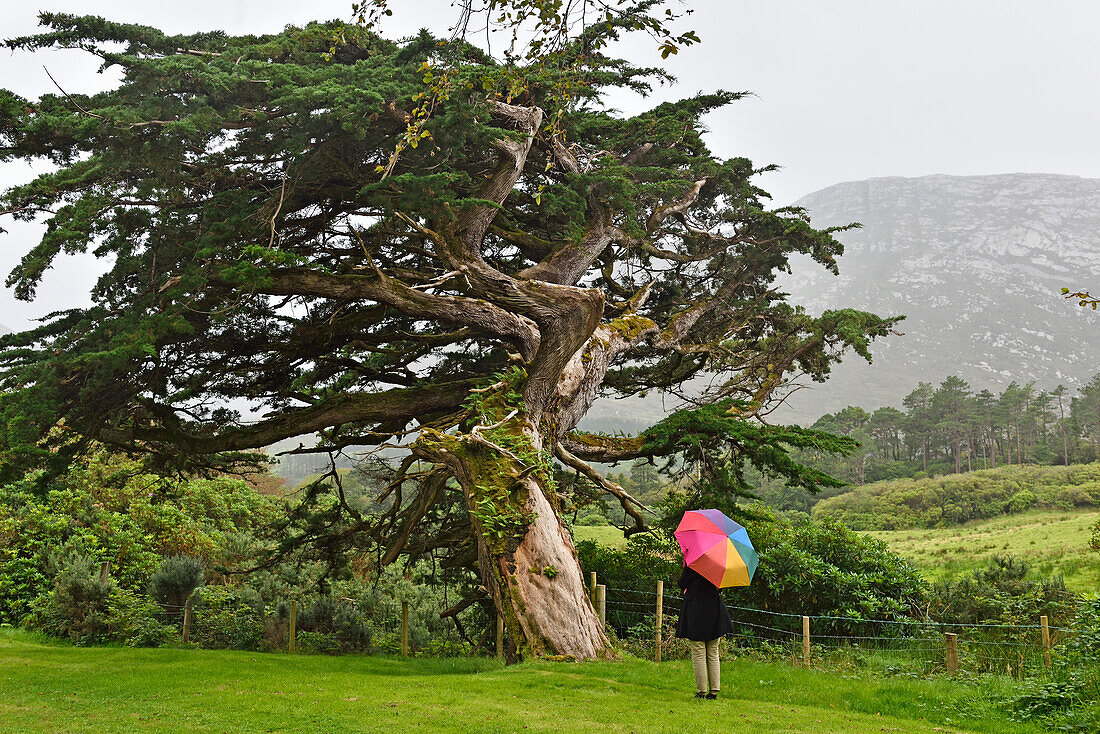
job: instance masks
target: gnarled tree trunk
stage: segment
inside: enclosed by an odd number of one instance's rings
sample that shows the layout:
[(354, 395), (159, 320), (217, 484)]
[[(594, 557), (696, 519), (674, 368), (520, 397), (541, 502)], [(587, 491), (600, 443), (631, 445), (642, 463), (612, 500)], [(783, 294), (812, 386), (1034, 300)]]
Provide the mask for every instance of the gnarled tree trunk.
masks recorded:
[(456, 436), (426, 430), (416, 444), (415, 452), (425, 459), (447, 466), (462, 488), (477, 540), (480, 575), (495, 607), (504, 620), (507, 658), (510, 662), (526, 656), (568, 655), (578, 659), (610, 657), (609, 642), (589, 600), (570, 533), (560, 518), (558, 500), (553, 487), (551, 466), (539, 451), (539, 438), (522, 418), (513, 418), (497, 428), (498, 434), (511, 437), (512, 450), (477, 432)]

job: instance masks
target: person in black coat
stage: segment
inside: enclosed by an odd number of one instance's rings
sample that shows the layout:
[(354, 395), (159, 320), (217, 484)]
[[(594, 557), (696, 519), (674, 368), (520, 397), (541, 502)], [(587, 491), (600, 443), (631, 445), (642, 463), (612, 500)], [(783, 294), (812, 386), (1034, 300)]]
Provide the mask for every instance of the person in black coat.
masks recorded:
[(717, 587), (691, 568), (685, 567), (678, 582), (683, 594), (681, 610), (676, 629), (676, 635), (689, 641), (698, 698), (716, 699), (720, 688), (719, 639), (733, 630), (727, 609)]

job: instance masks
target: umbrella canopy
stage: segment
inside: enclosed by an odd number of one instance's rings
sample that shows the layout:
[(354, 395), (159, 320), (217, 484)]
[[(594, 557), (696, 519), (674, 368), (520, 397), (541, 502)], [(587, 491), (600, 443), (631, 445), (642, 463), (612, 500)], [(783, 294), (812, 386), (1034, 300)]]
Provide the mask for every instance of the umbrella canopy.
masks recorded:
[(717, 509), (686, 511), (674, 534), (683, 552), (685, 564), (719, 588), (748, 585), (757, 567), (759, 559), (744, 527), (730, 519)]

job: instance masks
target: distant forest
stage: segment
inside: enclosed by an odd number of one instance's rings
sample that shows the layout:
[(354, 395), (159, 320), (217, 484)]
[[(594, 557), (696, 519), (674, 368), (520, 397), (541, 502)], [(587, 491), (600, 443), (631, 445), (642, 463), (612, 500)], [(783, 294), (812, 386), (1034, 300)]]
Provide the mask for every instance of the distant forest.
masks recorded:
[[(822, 470), (855, 486), (883, 480), (939, 476), (1012, 465), (1074, 465), (1100, 461), (1100, 373), (1074, 392), (1062, 385), (1050, 390), (1037, 389), (1034, 383), (1010, 383), (999, 395), (987, 390), (974, 391), (967, 381), (958, 376), (949, 376), (938, 385), (922, 381), (903, 399), (901, 408), (886, 406), (869, 411), (855, 405), (820, 417), (812, 428), (852, 437), (860, 442), (860, 448), (846, 457), (807, 451), (797, 452), (798, 461)], [(752, 473), (747, 478), (756, 496), (775, 509), (807, 511), (820, 500), (846, 492), (851, 488), (836, 488), (812, 497), (806, 490), (784, 487), (782, 482)], [(667, 488), (652, 466), (640, 462), (636, 466), (612, 468), (608, 476), (645, 502), (658, 502)], [(603, 513), (615, 524), (623, 523), (622, 513), (608, 503)], [(590, 517), (581, 524), (599, 524), (599, 517)], [(582, 518), (594, 511), (588, 508), (580, 513)]]
[(920, 382), (903, 400), (903, 409), (885, 406), (871, 411), (851, 405), (834, 414), (825, 414), (814, 423), (814, 428), (855, 438), (863, 445), (854, 455), (843, 457), (803, 455), (803, 460), (851, 483), (860, 484), (887, 479), (963, 472), (1012, 464), (1065, 465), (1100, 461), (1100, 374), (1096, 375), (1074, 394), (1062, 384), (1051, 390), (1038, 390), (1034, 384), (1011, 383), (999, 395), (986, 390), (975, 392), (963, 378), (951, 375), (936, 386), (929, 382)]

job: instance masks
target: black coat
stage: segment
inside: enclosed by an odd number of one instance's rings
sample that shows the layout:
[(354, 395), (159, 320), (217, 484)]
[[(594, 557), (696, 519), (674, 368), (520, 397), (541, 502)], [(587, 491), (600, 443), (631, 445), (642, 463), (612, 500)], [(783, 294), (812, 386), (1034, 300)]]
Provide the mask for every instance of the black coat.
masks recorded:
[(683, 600), (675, 634), (681, 638), (699, 641), (709, 641), (730, 633), (733, 629), (727, 609), (718, 589), (714, 585), (692, 569), (685, 567), (678, 584), (683, 593)]

